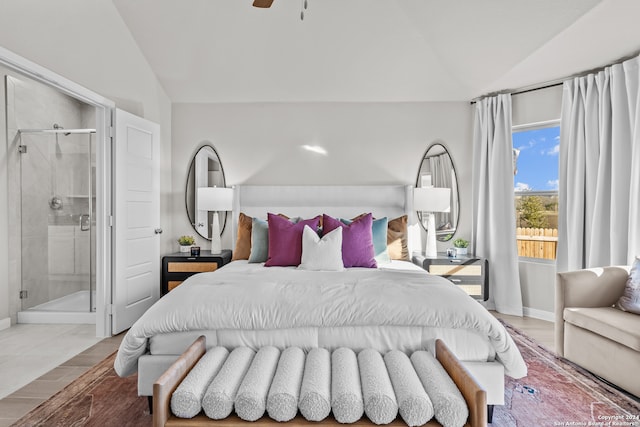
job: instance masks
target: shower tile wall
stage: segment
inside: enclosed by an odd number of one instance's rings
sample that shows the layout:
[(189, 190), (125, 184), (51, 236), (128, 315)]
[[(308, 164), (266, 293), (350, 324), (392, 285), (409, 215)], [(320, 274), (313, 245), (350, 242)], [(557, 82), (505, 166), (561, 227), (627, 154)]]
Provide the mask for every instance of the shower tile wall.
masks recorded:
[[(73, 265), (75, 253), (71, 248), (79, 214), (88, 212), (88, 199), (75, 198), (64, 199), (64, 211), (53, 211), (43, 200), (48, 200), (52, 193), (52, 165), (49, 150), (55, 147), (55, 135), (22, 135), (22, 140), (28, 147), (28, 154), (21, 160), (32, 163), (33, 174), (25, 174), (21, 182), (18, 129), (35, 129), (52, 128), (54, 123), (67, 128), (82, 128), (95, 127), (94, 118), (88, 113), (85, 105), (51, 88), (33, 81), (6, 76), (7, 120), (9, 148), (9, 231), (10, 252), (9, 256), (10, 310), (12, 322), (16, 322), (16, 313), (22, 309), (19, 294), (23, 280), (29, 291), (28, 305), (32, 306), (80, 289), (82, 285), (71, 280), (49, 280), (48, 264), (55, 265), (59, 272), (72, 270), (67, 265)], [(66, 140), (56, 176), (57, 186), (64, 189), (65, 194), (88, 194), (88, 180), (76, 178), (79, 172), (87, 176), (87, 163), (82, 158), (87, 151), (88, 144), (86, 135), (73, 135), (65, 137), (60, 134), (59, 138), (75, 138)], [(29, 254), (27, 266), (22, 266), (21, 252)], [(22, 202), (23, 208), (21, 213), (21, 187), (25, 198)], [(50, 250), (49, 239), (54, 243)]]

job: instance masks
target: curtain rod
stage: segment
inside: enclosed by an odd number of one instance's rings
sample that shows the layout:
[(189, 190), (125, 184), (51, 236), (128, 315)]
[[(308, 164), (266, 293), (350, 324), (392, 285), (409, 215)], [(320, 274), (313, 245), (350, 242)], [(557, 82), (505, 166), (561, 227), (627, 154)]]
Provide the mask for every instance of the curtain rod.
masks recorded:
[(486, 97), (491, 96), (510, 93), (513, 96), (526, 93), (558, 86), (561, 86), (565, 80), (578, 76), (572, 76), (565, 79), (560, 80), (556, 80), (547, 82), (540, 86), (530, 86), (521, 88), (514, 91), (507, 90), (496, 92), (491, 93), (477, 98), (469, 102), (472, 106), (474, 104), (478, 101)]
[(640, 51), (636, 51), (631, 54), (618, 59), (606, 65), (585, 71), (580, 72), (566, 77), (548, 81), (540, 84), (527, 86), (518, 89), (508, 90), (504, 90), (495, 92), (480, 96), (470, 101), (471, 106), (478, 101), (486, 97), (510, 93), (512, 96), (526, 93), (549, 88), (562, 85), (567, 80), (584, 76), (602, 71), (608, 67), (636, 57), (640, 55)]

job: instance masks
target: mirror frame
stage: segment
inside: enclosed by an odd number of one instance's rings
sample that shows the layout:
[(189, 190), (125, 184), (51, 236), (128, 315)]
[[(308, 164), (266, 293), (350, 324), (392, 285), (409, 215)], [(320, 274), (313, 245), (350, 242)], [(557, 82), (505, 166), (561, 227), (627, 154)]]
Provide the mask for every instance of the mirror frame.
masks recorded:
[[(455, 177), (456, 185), (455, 197), (457, 198), (457, 214), (455, 219), (454, 230), (453, 232), (445, 236), (436, 236), (436, 241), (445, 242), (452, 240), (457, 231), (460, 220), (460, 200), (459, 181), (456, 167), (450, 152), (444, 142), (440, 140), (435, 140), (426, 149), (421, 159), (418, 169), (415, 185), (416, 188), (421, 187), (421, 172), (425, 161), (430, 150), (436, 146), (440, 146), (448, 156), (451, 162), (453, 172)], [(426, 231), (426, 229), (422, 219), (422, 212), (416, 211), (421, 227)], [(451, 196), (454, 197), (454, 192), (452, 188)]]
[[(195, 165), (196, 157), (203, 149), (211, 149), (220, 167), (221, 177), (222, 184), (218, 186), (226, 188), (226, 179), (223, 166), (219, 155), (214, 146), (210, 143), (204, 143), (198, 147), (192, 156), (186, 176), (185, 193), (185, 209), (189, 222), (196, 233), (201, 237), (209, 241), (212, 239), (207, 236), (203, 236), (198, 230), (195, 223), (195, 206), (190, 211), (190, 204), (194, 204), (195, 194)], [(228, 212), (220, 213), (219, 212), (221, 235), (223, 234), (226, 227)], [(209, 213), (209, 214), (210, 221), (213, 213)]]

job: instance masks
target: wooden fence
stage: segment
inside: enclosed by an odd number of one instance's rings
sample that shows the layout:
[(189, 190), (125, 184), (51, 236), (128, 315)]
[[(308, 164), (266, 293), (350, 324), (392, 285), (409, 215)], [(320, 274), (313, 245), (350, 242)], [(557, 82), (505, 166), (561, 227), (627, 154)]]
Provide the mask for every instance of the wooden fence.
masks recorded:
[(518, 256), (525, 257), (539, 258), (555, 260), (557, 247), (558, 234), (557, 229), (529, 228), (524, 228), (518, 227), (516, 230), (517, 237)]

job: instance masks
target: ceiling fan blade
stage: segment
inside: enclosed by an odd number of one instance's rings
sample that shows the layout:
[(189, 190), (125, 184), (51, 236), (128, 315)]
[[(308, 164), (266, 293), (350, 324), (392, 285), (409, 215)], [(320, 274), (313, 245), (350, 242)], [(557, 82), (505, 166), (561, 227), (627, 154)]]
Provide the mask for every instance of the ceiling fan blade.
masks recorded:
[(253, 5), (254, 7), (263, 8), (268, 8), (272, 6), (273, 0), (254, 0)]

